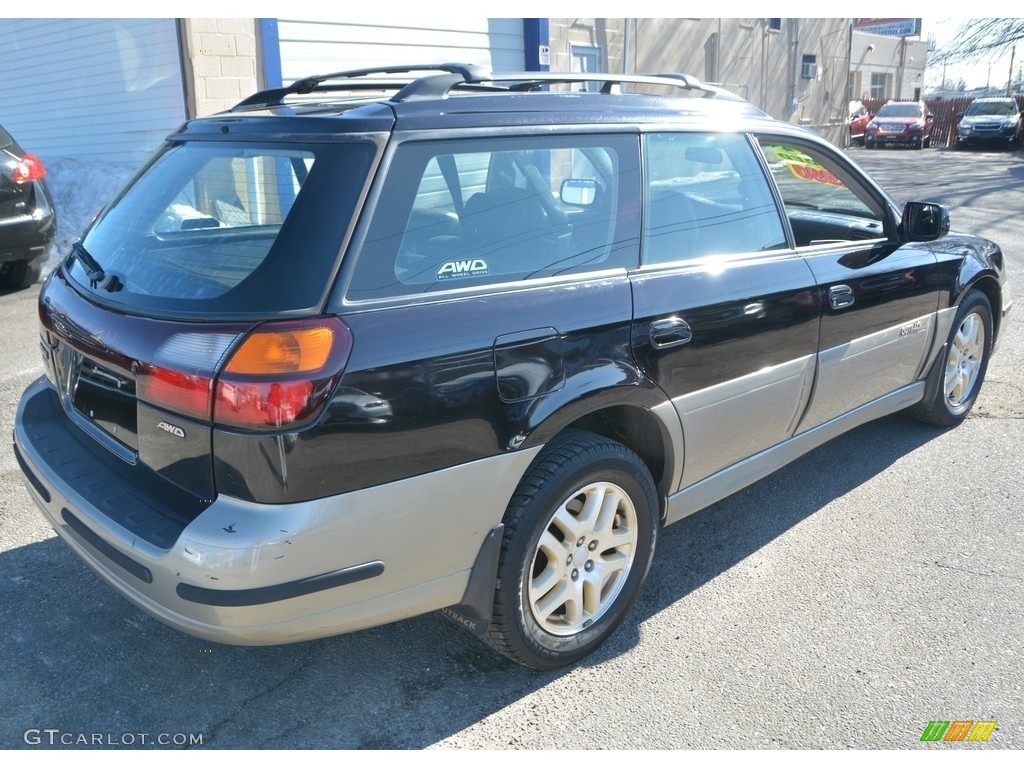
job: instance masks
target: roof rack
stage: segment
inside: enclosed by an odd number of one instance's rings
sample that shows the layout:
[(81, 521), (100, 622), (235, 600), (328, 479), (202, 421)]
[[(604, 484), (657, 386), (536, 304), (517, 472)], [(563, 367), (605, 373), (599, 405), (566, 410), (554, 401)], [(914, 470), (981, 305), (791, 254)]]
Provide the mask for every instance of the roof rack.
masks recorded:
[[(465, 63), (441, 63), (436, 64), (402, 65), (342, 71), (303, 78), (288, 86), (263, 90), (244, 99), (229, 111), (243, 111), (284, 105), (286, 96), (329, 92), (398, 89), (389, 100), (396, 102), (443, 98), (453, 90), (520, 92), (539, 90), (552, 84), (601, 83), (600, 92), (608, 94), (620, 93), (623, 84), (641, 84), (703, 91), (706, 97), (743, 101), (740, 97), (722, 89), (703, 84), (695, 77), (681, 73), (637, 74), (527, 72), (492, 73), (477, 65)], [(418, 72), (435, 73), (412, 78), (389, 78), (380, 76), (409, 74)]]

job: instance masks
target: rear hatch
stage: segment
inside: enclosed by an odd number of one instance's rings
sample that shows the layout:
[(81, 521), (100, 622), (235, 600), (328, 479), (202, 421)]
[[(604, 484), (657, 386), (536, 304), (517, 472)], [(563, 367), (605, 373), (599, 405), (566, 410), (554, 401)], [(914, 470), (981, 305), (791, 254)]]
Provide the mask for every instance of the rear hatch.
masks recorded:
[(304, 143), (217, 140), (170, 142), (99, 217), (45, 285), (40, 297), (43, 354), (64, 413), (104, 454), (107, 464), (113, 456), (130, 472), (145, 471), (200, 500), (212, 501), (216, 494), (213, 432), (218, 429), (261, 436), (299, 430), (313, 423), (340, 376), (352, 342), (342, 322), (318, 314), (337, 270), (340, 251), (376, 151), (372, 144), (361, 142)]

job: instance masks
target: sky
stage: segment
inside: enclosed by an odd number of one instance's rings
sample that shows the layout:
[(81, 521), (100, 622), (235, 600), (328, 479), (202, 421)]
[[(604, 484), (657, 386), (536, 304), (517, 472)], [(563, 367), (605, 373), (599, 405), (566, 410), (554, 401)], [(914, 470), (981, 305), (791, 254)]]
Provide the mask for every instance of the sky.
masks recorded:
[[(968, 63), (946, 66), (946, 78), (955, 82), (962, 77), (968, 88), (982, 87), (989, 83), (995, 88), (1003, 88), (1009, 75), (1010, 55), (1008, 51), (1004, 54), (990, 55)], [(940, 48), (952, 40), (963, 18), (939, 17), (924, 17), (922, 23), (922, 39), (927, 39), (932, 34), (935, 38), (937, 47)], [(925, 80), (927, 87), (938, 86), (942, 79), (942, 66), (928, 68)], [(1017, 47), (1013, 68), (1015, 78), (1018, 70), (1024, 71), (1024, 40)]]

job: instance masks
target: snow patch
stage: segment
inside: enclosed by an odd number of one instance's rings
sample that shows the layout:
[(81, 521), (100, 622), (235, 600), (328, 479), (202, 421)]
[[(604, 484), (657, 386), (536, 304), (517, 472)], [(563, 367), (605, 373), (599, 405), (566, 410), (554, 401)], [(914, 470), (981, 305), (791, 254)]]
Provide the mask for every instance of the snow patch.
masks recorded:
[(134, 164), (107, 161), (57, 157), (46, 160), (46, 181), (54, 199), (58, 220), (57, 236), (43, 271), (44, 278), (60, 260), (66, 256), (74, 242), (102, 208), (115, 197), (137, 168)]

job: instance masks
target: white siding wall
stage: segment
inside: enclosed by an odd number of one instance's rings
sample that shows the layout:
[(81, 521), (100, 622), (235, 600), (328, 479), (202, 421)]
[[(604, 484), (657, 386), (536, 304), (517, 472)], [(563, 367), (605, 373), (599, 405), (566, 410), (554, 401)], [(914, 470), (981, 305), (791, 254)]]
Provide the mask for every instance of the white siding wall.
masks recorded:
[(105, 160), (136, 165), (144, 161), (167, 135), (186, 119), (175, 19), (0, 19), (0, 121), (20, 142), (44, 159), (59, 157)]
[(455, 61), (481, 65), (493, 71), (519, 71), (524, 70), (523, 19), (498, 19), (476, 18), (453, 14), (445, 16), (443, 12), (411, 21), (401, 14), (404, 23), (398, 24), (395, 14), (374, 19), (363, 16), (354, 21), (352, 14), (304, 19), (278, 19), (283, 83), (289, 83), (307, 75), (392, 64), (423, 64)]

